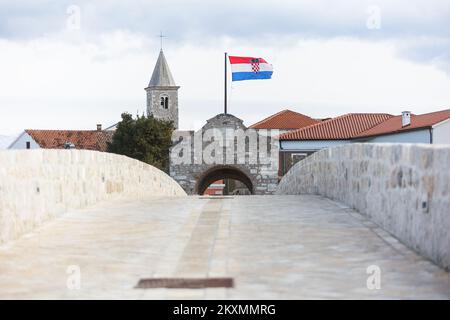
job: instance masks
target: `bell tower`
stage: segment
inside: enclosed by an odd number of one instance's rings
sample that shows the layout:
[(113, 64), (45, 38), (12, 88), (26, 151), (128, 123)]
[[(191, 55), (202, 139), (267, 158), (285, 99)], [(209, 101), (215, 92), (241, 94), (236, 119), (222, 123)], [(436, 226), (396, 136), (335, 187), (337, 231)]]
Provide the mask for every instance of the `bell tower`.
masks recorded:
[(148, 87), (145, 89), (147, 93), (147, 114), (152, 115), (157, 119), (169, 120), (173, 121), (175, 129), (178, 129), (178, 90), (180, 87), (175, 84), (167, 62), (162, 49), (161, 50), (151, 77)]

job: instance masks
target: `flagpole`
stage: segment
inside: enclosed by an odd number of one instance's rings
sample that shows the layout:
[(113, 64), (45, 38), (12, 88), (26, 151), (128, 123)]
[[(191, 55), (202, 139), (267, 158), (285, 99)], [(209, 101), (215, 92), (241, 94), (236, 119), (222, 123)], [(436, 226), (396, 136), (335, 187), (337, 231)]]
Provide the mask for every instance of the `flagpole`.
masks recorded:
[(224, 58), (225, 58), (224, 63), (224, 72), (225, 70), (224, 79), (224, 112), (225, 116), (227, 113), (227, 54), (225, 51)]

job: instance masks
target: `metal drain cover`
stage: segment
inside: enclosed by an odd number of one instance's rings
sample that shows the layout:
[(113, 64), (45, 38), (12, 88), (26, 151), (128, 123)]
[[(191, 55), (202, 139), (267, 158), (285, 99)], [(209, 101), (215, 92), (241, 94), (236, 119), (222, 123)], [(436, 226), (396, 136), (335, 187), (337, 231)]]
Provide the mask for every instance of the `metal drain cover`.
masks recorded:
[(141, 289), (162, 288), (192, 289), (217, 288), (232, 288), (234, 284), (233, 278), (152, 278), (150, 279), (140, 279), (138, 283), (135, 288)]
[(206, 199), (210, 200), (217, 199), (234, 199), (234, 197), (232, 196), (219, 196), (213, 195), (211, 196), (200, 196), (197, 198), (202, 199)]

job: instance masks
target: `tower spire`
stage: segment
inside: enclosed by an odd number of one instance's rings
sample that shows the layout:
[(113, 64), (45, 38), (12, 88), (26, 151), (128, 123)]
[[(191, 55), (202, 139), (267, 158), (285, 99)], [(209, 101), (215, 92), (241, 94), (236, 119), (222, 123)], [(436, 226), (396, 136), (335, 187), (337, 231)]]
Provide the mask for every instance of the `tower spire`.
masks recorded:
[(161, 47), (157, 61), (147, 88), (145, 88), (147, 95), (147, 113), (158, 119), (170, 120), (173, 121), (175, 128), (178, 128), (178, 92), (179, 86), (176, 85)]
[(169, 68), (168, 64), (164, 55), (163, 51), (161, 50), (158, 57), (156, 64), (153, 71), (149, 86), (176, 86), (175, 82)]

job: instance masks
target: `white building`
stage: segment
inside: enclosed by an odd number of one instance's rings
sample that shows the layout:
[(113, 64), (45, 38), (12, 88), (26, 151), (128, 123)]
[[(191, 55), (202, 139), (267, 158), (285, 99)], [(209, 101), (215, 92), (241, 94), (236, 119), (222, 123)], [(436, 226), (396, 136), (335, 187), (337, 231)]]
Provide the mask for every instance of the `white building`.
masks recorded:
[(27, 129), (14, 140), (8, 148), (9, 149), (38, 149), (42, 148), (47, 149), (80, 149), (102, 151), (107, 151), (108, 142), (112, 142), (113, 130), (102, 130), (101, 125), (97, 125), (97, 130), (35, 130)]
[(419, 115), (414, 115), (407, 111), (403, 112), (402, 115), (393, 117), (355, 137), (354, 142), (372, 142), (381, 143), (385, 142), (398, 143), (417, 143), (440, 144), (446, 144), (450, 143), (450, 109), (441, 111)]

